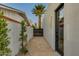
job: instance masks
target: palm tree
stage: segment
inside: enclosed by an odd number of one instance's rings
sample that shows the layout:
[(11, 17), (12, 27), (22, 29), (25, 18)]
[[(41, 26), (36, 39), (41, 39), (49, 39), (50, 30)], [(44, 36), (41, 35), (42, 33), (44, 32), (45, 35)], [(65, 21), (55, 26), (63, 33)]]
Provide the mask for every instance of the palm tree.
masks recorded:
[(41, 18), (42, 16), (45, 12), (45, 6), (42, 4), (38, 4), (37, 6), (36, 4), (32, 11), (33, 15), (34, 13), (36, 17), (37, 15), (39, 19), (39, 23), (38, 21), (39, 25), (39, 30), (41, 27)]

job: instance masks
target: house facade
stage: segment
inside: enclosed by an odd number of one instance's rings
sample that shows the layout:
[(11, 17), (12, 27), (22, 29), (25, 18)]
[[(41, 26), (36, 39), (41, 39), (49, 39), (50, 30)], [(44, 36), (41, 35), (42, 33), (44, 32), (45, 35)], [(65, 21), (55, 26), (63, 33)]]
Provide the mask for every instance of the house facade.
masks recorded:
[(76, 4), (74, 3), (75, 4), (69, 3), (62, 4), (58, 3), (49, 3), (48, 6), (46, 13), (44, 16), (43, 22), (44, 36), (47, 40), (50, 45), (55, 52), (57, 52), (56, 56), (57, 55), (61, 55), (70, 56), (75, 56), (79, 55), (79, 46), (78, 48), (79, 42), (79, 25), (78, 27), (79, 23), (79, 5), (77, 2)]
[[(8, 34), (10, 38), (9, 40), (10, 40), (10, 44), (9, 46), (12, 51), (11, 55), (16, 55), (19, 51), (20, 48), (21, 48), (21, 44), (20, 44), (21, 42), (19, 41), (19, 38), (20, 38), (20, 31), (21, 31), (21, 26), (20, 26), (20, 23), (22, 20), (25, 20), (27, 25), (26, 27), (27, 27), (27, 32), (29, 33), (27, 35), (28, 35), (28, 38), (27, 38), (29, 40), (32, 37), (32, 34), (30, 32), (31, 29), (30, 29), (30, 24), (27, 17), (24, 12), (16, 9), (2, 4), (0, 4), (0, 12), (3, 12), (4, 13), (4, 16), (0, 16), (0, 17), (4, 18), (5, 20), (7, 20), (8, 26), (9, 29), (11, 29), (11, 31)], [(30, 37), (29, 34), (31, 34)], [(30, 30), (29, 29), (30, 29)], [(31, 32), (32, 32), (32, 31)]]

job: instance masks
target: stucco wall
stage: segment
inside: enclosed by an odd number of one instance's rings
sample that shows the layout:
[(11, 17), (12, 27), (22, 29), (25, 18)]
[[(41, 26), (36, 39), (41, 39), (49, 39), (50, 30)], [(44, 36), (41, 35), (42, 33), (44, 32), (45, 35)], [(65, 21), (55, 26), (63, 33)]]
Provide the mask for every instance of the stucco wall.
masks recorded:
[[(8, 33), (9, 38), (10, 37), (9, 41), (10, 40), (9, 48), (10, 48), (12, 52), (11, 53), (12, 56), (16, 55), (19, 51), (20, 47), (21, 49), (21, 43), (20, 45), (21, 41), (19, 41), (21, 29), (21, 25), (18, 23), (5, 19), (7, 21), (8, 25), (7, 29), (8, 28), (12, 30)], [(0, 9), (0, 11), (3, 11), (4, 12), (4, 16), (6, 16), (10, 18), (19, 22), (22, 22), (20, 21), (24, 20), (24, 18), (15, 12), (4, 9)], [(33, 36), (33, 32), (31, 27), (27, 27), (27, 42), (29, 42), (29, 41)], [(26, 44), (26, 41), (25, 42)]]
[(65, 31), (64, 29), (65, 33), (65, 42), (64, 40), (65, 44), (64, 42), (65, 46), (65, 51), (64, 49), (65, 55), (78, 55), (79, 57), (79, 46), (78, 48), (79, 42), (79, 25), (78, 27), (79, 23), (79, 4), (77, 3), (75, 4), (65, 4), (64, 10), (65, 12), (64, 13), (65, 27)]
[(59, 4), (58, 4), (52, 3), (54, 4), (48, 4), (48, 8), (46, 12), (46, 14), (43, 20), (43, 25), (44, 33), (44, 37), (47, 38), (48, 41), (52, 48), (55, 50), (55, 12), (54, 12), (57, 7)]
[[(20, 45), (21, 41), (19, 41), (21, 28), (19, 23), (16, 23), (12, 21), (10, 21), (6, 19), (6, 20), (8, 24), (8, 28), (12, 30), (8, 33), (9, 38), (10, 37), (9, 41), (10, 39), (10, 45), (9, 46), (12, 51), (11, 55), (16, 55), (19, 51), (20, 47), (21, 49), (21, 43)], [(20, 22), (25, 19), (17, 13), (12, 11), (10, 11), (6, 9), (0, 9), (0, 11), (3, 11), (4, 12), (4, 16), (6, 16), (10, 18), (19, 22)], [(27, 30), (27, 36), (28, 34), (27, 40), (29, 41), (32, 37), (32, 32), (31, 34), (32, 31), (31, 27), (28, 27)]]
[[(21, 27), (19, 23), (15, 23), (11, 21), (7, 21), (8, 25), (8, 29), (12, 29), (11, 30), (8, 34), (8, 36), (11, 38), (9, 39), (10, 41), (9, 47), (12, 51), (11, 55), (13, 56), (17, 54), (19, 51), (21, 47), (21, 41), (19, 41), (21, 29)], [(32, 27), (28, 26), (30, 27), (27, 27), (27, 33), (26, 31), (27, 35), (27, 39), (26, 37), (27, 40), (23, 43), (25, 44), (28, 43), (31, 38), (32, 40), (33, 35), (33, 31)]]
[[(64, 55), (79, 55), (79, 46), (78, 48), (79, 42), (79, 25), (78, 27), (79, 23), (79, 4), (73, 4), (69, 3), (71, 4), (64, 4)], [(51, 3), (53, 4), (49, 4), (48, 6), (47, 13), (46, 11), (47, 15), (45, 15), (45, 17), (43, 21), (44, 25), (43, 23), (44, 34), (44, 37), (47, 38), (48, 41), (51, 47), (55, 50), (55, 10), (58, 6), (60, 4)]]
[(12, 30), (8, 33), (9, 38), (10, 37), (9, 41), (10, 39), (10, 45), (9, 46), (12, 51), (11, 55), (15, 55), (19, 52), (20, 46), (20, 40), (19, 42), (21, 28), (20, 26), (21, 25), (10, 21), (7, 21), (8, 25), (8, 28)]
[(20, 21), (25, 19), (17, 13), (6, 9), (0, 9), (0, 11), (3, 11), (4, 12), (4, 16), (6, 16), (17, 21), (22, 22)]
[(27, 42), (29, 42), (31, 38), (32, 40), (33, 36), (33, 28), (30, 26), (28, 26), (27, 29), (27, 34), (28, 38), (27, 36)]

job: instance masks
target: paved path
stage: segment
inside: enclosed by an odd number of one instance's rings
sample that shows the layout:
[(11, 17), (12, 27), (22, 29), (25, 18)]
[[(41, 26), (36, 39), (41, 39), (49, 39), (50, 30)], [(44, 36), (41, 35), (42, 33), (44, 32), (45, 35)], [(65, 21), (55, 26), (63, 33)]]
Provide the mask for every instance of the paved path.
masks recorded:
[(29, 50), (29, 54), (32, 56), (53, 56), (53, 52), (49, 45), (48, 44), (46, 40), (47, 39), (45, 39), (42, 37), (33, 37), (35, 38), (31, 39), (27, 46), (28, 50)]

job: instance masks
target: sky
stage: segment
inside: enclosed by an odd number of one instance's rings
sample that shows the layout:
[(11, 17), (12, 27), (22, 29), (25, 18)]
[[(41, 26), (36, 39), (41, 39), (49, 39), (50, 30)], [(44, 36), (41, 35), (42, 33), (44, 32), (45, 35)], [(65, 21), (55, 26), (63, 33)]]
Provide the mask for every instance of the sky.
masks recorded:
[[(38, 4), (36, 3), (6, 3), (8, 4), (4, 4), (6, 5), (20, 10), (25, 12), (28, 18), (28, 19), (32, 21), (32, 23), (37, 23), (38, 21), (38, 17), (37, 17), (33, 14), (32, 13), (32, 9), (34, 8), (35, 4)], [(44, 3), (42, 4), (46, 6), (47, 9), (48, 4), (47, 3)]]

